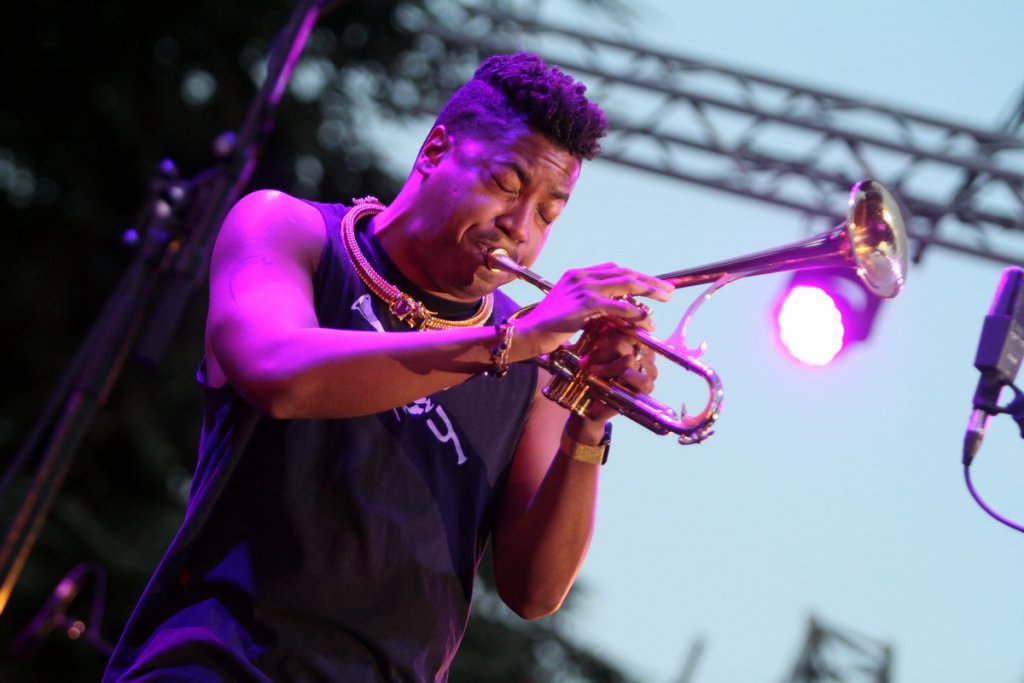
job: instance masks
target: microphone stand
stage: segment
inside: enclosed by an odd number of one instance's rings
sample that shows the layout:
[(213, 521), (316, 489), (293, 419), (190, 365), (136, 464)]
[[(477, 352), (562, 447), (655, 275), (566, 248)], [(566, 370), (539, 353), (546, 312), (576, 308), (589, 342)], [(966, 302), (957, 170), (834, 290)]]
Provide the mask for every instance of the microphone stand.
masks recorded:
[(260, 149), (273, 128), (274, 114), (313, 26), (327, 4), (326, 0), (298, 0), (290, 18), (269, 51), (267, 76), (249, 109), (239, 133), (222, 135), (215, 146), (218, 164), (190, 180), (182, 181), (172, 163), (163, 162), (140, 215), (141, 240), (135, 257), (99, 315), (0, 483), (1, 501), (17, 472), (25, 467), (45, 435), (49, 434), (35, 471), (0, 546), (0, 614), (6, 606), (14, 586), (72, 464), (74, 454), (98, 407), (105, 403), (130, 353), (149, 364), (158, 362), (186, 308), (188, 298), (202, 282), (208, 267), (210, 249), (223, 218), (249, 182)]
[[(37, 657), (46, 637), (54, 630), (62, 631), (69, 639), (85, 641), (90, 647), (107, 658), (113, 653), (113, 645), (101, 636), (106, 588), (106, 575), (100, 567), (90, 562), (82, 562), (74, 567), (61, 580), (28, 625), (13, 639), (8, 651), (10, 655), (25, 663)], [(87, 617), (81, 618), (69, 614), (69, 608), (77, 599), (91, 576), (93, 580), (92, 603)]]

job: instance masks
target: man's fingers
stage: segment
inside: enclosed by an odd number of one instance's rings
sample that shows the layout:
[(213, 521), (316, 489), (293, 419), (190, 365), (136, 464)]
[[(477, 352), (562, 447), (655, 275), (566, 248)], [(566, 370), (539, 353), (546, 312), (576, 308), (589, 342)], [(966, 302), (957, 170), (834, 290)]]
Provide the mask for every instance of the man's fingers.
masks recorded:
[(620, 269), (615, 272), (595, 275), (595, 288), (606, 296), (613, 298), (619, 298), (627, 296), (636, 297), (644, 297), (659, 301), (666, 302), (670, 300), (674, 287), (667, 282), (649, 275), (626, 269)]
[(669, 301), (674, 288), (670, 283), (650, 275), (611, 264), (603, 264), (591, 268), (574, 270), (568, 273), (571, 279), (585, 280), (590, 288), (608, 298), (619, 298), (627, 296), (645, 297), (664, 302)]

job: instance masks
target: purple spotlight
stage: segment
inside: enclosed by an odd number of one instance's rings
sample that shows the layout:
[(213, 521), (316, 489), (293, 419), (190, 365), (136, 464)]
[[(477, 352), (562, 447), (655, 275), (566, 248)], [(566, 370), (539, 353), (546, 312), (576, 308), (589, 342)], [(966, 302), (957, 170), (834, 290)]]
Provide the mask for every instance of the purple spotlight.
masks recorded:
[(843, 347), (844, 331), (843, 317), (834, 299), (821, 287), (800, 285), (790, 288), (778, 310), (777, 320), (780, 339), (790, 354), (799, 361), (809, 365), (822, 366), (830, 363)]

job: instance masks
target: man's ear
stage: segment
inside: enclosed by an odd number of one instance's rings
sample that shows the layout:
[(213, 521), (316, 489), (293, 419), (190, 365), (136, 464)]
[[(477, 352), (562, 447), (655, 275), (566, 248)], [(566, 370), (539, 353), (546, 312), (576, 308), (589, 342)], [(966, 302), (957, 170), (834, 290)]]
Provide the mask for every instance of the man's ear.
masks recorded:
[(454, 141), (444, 125), (437, 125), (430, 132), (422, 145), (415, 164), (416, 170), (425, 175), (430, 174), (453, 149)]

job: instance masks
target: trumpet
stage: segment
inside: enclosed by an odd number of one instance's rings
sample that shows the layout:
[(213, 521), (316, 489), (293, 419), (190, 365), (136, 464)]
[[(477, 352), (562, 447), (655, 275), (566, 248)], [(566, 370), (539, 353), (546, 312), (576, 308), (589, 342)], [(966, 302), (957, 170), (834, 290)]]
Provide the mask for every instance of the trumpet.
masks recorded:
[[(680, 445), (700, 443), (711, 435), (724, 399), (724, 389), (718, 374), (699, 358), (704, 349), (687, 349), (684, 337), (687, 324), (697, 308), (719, 288), (741, 277), (804, 269), (843, 267), (853, 268), (866, 288), (881, 298), (894, 298), (904, 287), (908, 262), (907, 238), (902, 210), (891, 192), (879, 181), (868, 179), (856, 183), (850, 192), (846, 219), (830, 230), (799, 242), (703, 266), (658, 275), (677, 289), (711, 283), (711, 287), (688, 308), (674, 334), (664, 341), (641, 329), (615, 318), (607, 318), (606, 323), (620, 327), (639, 344), (705, 380), (710, 395), (702, 411), (687, 415), (684, 405), (680, 413), (660, 401), (615, 382), (588, 374), (582, 362), (595, 340), (596, 331), (586, 331), (574, 342), (534, 359), (553, 376), (543, 391), (545, 396), (581, 416), (594, 398), (656, 434), (677, 434)], [(491, 270), (509, 273), (547, 293), (554, 285), (518, 263), (502, 248), (488, 252), (485, 263)], [(523, 316), (534, 306), (528, 306), (513, 315)]]

